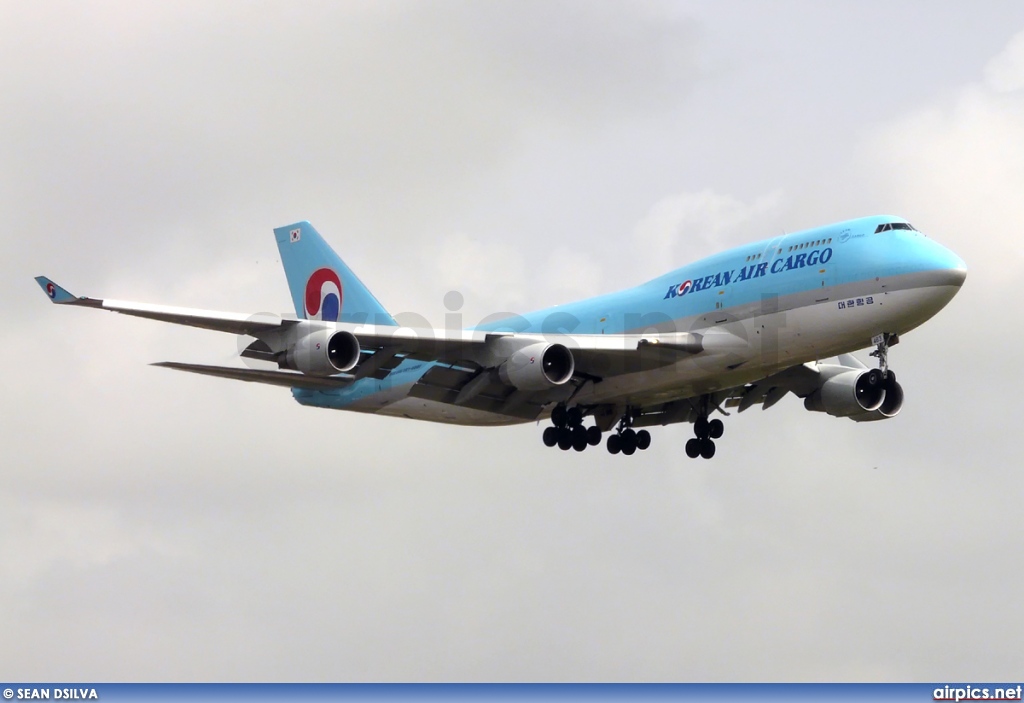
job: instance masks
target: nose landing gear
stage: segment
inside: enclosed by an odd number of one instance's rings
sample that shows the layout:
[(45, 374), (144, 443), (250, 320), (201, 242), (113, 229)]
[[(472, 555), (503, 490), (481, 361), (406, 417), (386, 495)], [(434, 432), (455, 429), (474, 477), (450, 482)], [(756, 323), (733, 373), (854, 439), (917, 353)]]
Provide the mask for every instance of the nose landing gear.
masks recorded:
[(883, 333), (872, 337), (872, 343), (876, 345), (876, 350), (870, 353), (870, 356), (878, 358), (880, 370), (882, 371), (883, 379), (887, 380), (890, 373), (888, 367), (888, 348), (899, 343), (899, 338), (898, 334), (892, 333)]

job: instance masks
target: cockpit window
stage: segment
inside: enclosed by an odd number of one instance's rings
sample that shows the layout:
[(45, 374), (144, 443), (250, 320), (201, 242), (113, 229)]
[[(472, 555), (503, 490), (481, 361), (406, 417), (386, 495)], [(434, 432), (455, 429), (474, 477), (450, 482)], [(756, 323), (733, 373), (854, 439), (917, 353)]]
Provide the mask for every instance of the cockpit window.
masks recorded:
[(893, 223), (889, 223), (881, 224), (876, 227), (875, 234), (892, 230), (903, 230), (918, 231), (913, 226), (908, 223), (895, 222)]

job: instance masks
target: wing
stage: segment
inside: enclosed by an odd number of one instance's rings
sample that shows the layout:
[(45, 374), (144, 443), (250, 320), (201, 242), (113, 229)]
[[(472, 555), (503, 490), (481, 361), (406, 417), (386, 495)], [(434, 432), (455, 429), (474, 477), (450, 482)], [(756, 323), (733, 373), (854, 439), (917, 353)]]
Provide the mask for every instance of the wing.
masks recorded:
[[(461, 405), (484, 408), (524, 417), (533, 417), (545, 403), (568, 399), (587, 382), (599, 382), (607, 377), (662, 367), (721, 344), (695, 333), (659, 333), (643, 335), (542, 334), (475, 330), (439, 330), (380, 325), (290, 319), (274, 315), (225, 312), (76, 296), (42, 275), (35, 280), (55, 304), (101, 309), (122, 314), (257, 338), (241, 355), (270, 362), (289, 369), (287, 357), (298, 341), (313, 334), (349, 333), (358, 341), (359, 361), (348, 373), (327, 375), (162, 362), (160, 366), (201, 374), (290, 387), (323, 389), (343, 387), (364, 378), (384, 379), (405, 360), (419, 360), (438, 364), (420, 378), (410, 395)], [(549, 387), (522, 388), (500, 372), (516, 354), (529, 349), (543, 349), (559, 344), (569, 350), (573, 360), (571, 377)]]
[(204, 375), (295, 388), (302, 388), (312, 390), (324, 390), (347, 387), (352, 381), (352, 377), (345, 374), (329, 377), (317, 377), (289, 371), (278, 371), (204, 365), (175, 362), (159, 362), (151, 365)]
[(39, 276), (34, 279), (55, 304), (95, 308), (150, 319), (218, 331), (255, 336), (282, 328), (298, 322), (267, 314), (250, 314), (212, 311), (97, 298), (77, 297), (44, 276)]

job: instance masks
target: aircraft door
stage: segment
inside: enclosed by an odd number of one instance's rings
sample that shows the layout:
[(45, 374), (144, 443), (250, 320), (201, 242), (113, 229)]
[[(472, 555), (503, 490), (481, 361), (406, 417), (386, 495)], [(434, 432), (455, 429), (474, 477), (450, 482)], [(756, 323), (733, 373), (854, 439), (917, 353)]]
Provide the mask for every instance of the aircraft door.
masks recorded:
[(815, 303), (826, 303), (833, 299), (835, 294), (834, 287), (837, 276), (837, 266), (833, 259), (833, 252), (830, 241), (826, 240), (811, 254), (814, 258), (815, 279), (819, 284), (815, 299)]

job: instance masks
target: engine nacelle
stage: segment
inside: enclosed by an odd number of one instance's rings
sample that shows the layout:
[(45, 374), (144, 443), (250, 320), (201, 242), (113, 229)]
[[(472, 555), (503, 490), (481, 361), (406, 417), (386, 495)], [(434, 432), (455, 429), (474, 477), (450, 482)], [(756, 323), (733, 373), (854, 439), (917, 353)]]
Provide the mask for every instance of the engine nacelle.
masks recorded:
[(542, 390), (566, 384), (574, 373), (574, 358), (570, 350), (562, 344), (539, 342), (515, 351), (499, 368), (499, 374), (502, 380), (521, 390)]
[(812, 411), (824, 412), (836, 417), (844, 417), (876, 411), (884, 402), (886, 395), (883, 374), (879, 369), (863, 370), (851, 370), (836, 374), (827, 379), (820, 388), (805, 398), (805, 409)]
[(890, 371), (884, 383), (885, 391), (885, 397), (881, 405), (873, 411), (850, 415), (851, 419), (858, 422), (883, 420), (896, 416), (901, 410), (904, 399), (904, 393), (901, 385), (896, 381), (894, 373)]
[(321, 376), (330, 376), (353, 369), (359, 361), (360, 347), (357, 338), (348, 331), (317, 330), (301, 338), (286, 351), (282, 365), (287, 368), (299, 371), (305, 374)]

